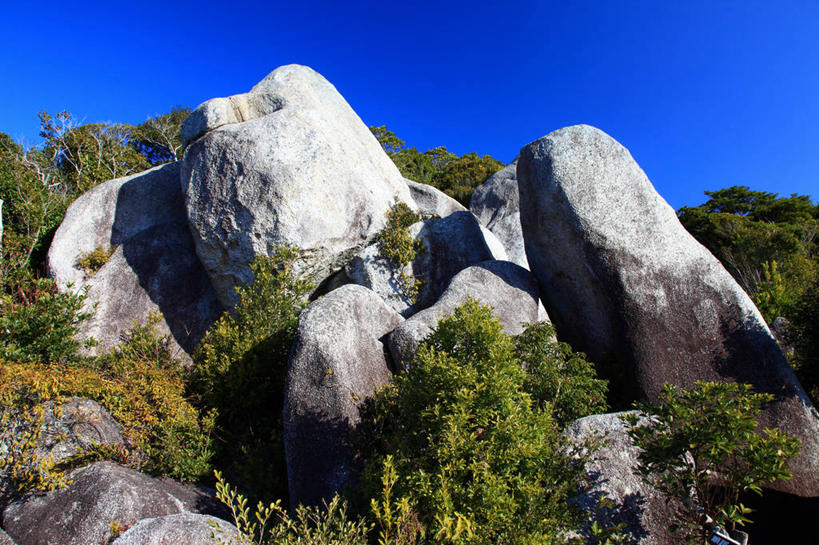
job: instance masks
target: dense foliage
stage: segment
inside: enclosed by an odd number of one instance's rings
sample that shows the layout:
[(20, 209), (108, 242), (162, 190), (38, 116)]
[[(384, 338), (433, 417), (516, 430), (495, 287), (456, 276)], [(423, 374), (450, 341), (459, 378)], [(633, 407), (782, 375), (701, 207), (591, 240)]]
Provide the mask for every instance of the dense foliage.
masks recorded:
[(488, 155), (480, 156), (474, 152), (459, 156), (450, 152), (443, 146), (430, 149), (422, 153), (414, 147), (406, 147), (405, 142), (384, 126), (369, 128), (396, 165), (403, 176), (412, 180), (434, 186), (467, 207), (473, 190), (505, 165)]
[(232, 480), (259, 497), (287, 498), (286, 470), (284, 454), (282, 409), (288, 356), (297, 324), (298, 316), (312, 287), (306, 281), (298, 280), (292, 272), (292, 263), (298, 254), (294, 248), (280, 247), (269, 257), (259, 257), (250, 265), (256, 279), (246, 286), (238, 286), (239, 303), (232, 312), (227, 312), (210, 328), (194, 354), (194, 369), (191, 379), (191, 388), (202, 410), (214, 410), (217, 418), (217, 453), (215, 463), (229, 471)]
[[(583, 464), (582, 459), (572, 456), (551, 409), (557, 385), (539, 384), (557, 377), (556, 369), (546, 369), (547, 365), (563, 366), (565, 359), (558, 349), (543, 357), (531, 350), (531, 373), (527, 373), (515, 353), (515, 342), (505, 334), (489, 308), (470, 301), (442, 320), (429, 338), (421, 345), (408, 371), (397, 376), (393, 384), (379, 392), (366, 408), (359, 449), (370, 454), (362, 486), (372, 498), (389, 482), (391, 494), (405, 502), (426, 530), (426, 542), (465, 543), (556, 543), (561, 532), (576, 525), (575, 514), (565, 501), (578, 490)], [(561, 400), (564, 414), (578, 414), (590, 402), (584, 393), (577, 407), (572, 394)], [(527, 387), (541, 396), (534, 400)]]
[(635, 444), (642, 449), (640, 456), (640, 470), (648, 482), (677, 502), (676, 525), (692, 543), (703, 543), (708, 535), (704, 520), (706, 514), (722, 527), (731, 530), (748, 521), (749, 510), (739, 502), (740, 495), (747, 490), (762, 494), (760, 486), (777, 479), (787, 479), (791, 477), (787, 464), (799, 452), (799, 440), (776, 429), (758, 430), (757, 417), (773, 395), (754, 393), (748, 384), (697, 382), (693, 389), (681, 392), (673, 386), (666, 385), (658, 403), (638, 403), (637, 408), (650, 418), (641, 420), (635, 414), (624, 417), (631, 426), (630, 432)]

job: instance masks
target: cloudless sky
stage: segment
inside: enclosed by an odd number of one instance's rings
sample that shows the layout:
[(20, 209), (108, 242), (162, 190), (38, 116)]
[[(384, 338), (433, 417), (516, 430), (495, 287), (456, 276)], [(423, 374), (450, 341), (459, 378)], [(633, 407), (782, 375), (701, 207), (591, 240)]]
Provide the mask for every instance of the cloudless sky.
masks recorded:
[(277, 66), (292, 63), (308, 64), (329, 79), (368, 125), (385, 125), (421, 151), (442, 144), (458, 154), (475, 151), (510, 163), (523, 145), (556, 129), (581, 122), (599, 127), (626, 146), (673, 208), (704, 202), (703, 191), (738, 185), (785, 194), (797, 193), (819, 198), (819, 2), (814, 1), (557, 2), (536, 1), (479, 2), (229, 1), (58, 2), (1, 0), (0, 13), (0, 130), (33, 145), (38, 142), (37, 112), (67, 110), (85, 122), (113, 121), (136, 124), (179, 104), (193, 107), (210, 98), (245, 92)]

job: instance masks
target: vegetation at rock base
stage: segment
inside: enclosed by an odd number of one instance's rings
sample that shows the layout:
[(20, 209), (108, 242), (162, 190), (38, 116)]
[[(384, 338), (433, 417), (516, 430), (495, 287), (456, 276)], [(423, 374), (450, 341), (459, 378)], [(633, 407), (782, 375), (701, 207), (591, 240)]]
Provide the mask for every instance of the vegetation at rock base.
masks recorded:
[(87, 276), (91, 276), (104, 266), (116, 250), (116, 247), (112, 247), (106, 248), (100, 245), (88, 252), (81, 253), (78, 257), (77, 261), (77, 265), (84, 270)]
[[(515, 353), (515, 341), (504, 334), (489, 308), (470, 300), (441, 322), (421, 346), (407, 372), (397, 375), (393, 383), (376, 394), (365, 409), (358, 440), (360, 453), (369, 453), (361, 483), (366, 497), (376, 497), (386, 482), (407, 516), (414, 515), (426, 530), (425, 542), (466, 543), (559, 543), (558, 535), (578, 523), (577, 515), (565, 501), (579, 489), (584, 458), (573, 455), (552, 410), (556, 385), (539, 384), (557, 376), (547, 365), (566, 363), (559, 349), (546, 356), (527, 351), (533, 363), (529, 375)], [(570, 394), (560, 401), (565, 415), (581, 413), (590, 400), (582, 394), (577, 406), (573, 405), (576, 396)], [(535, 330), (528, 333), (535, 338), (545, 330)], [(527, 391), (527, 386), (540, 398)]]
[(636, 446), (642, 449), (639, 469), (645, 479), (659, 490), (677, 501), (676, 523), (672, 530), (679, 529), (691, 543), (704, 543), (709, 531), (703, 520), (705, 514), (722, 527), (731, 530), (749, 521), (749, 509), (739, 502), (740, 494), (747, 491), (762, 493), (761, 485), (779, 479), (791, 478), (787, 463), (798, 454), (800, 441), (775, 429), (758, 430), (757, 417), (773, 398), (770, 394), (754, 393), (748, 384), (702, 382), (698, 381), (692, 390), (683, 391), (666, 384), (658, 403), (639, 402), (635, 407), (649, 417), (642, 421), (634, 413), (623, 417), (631, 427), (629, 432)]
[(240, 301), (232, 312), (226, 312), (208, 331), (194, 354), (194, 368), (190, 381), (190, 389), (202, 411), (214, 411), (216, 418), (216, 465), (229, 471), (233, 480), (258, 497), (288, 498), (283, 439), (283, 399), (288, 357), (298, 321), (298, 316), (312, 287), (308, 282), (297, 279), (292, 271), (292, 263), (298, 254), (296, 249), (280, 246), (268, 257), (259, 257), (250, 265), (256, 280), (236, 289)]
[(788, 339), (798, 347), (792, 362), (804, 387), (810, 394), (814, 403), (819, 403), (819, 364), (815, 355), (819, 352), (818, 337), (809, 333), (819, 320), (819, 306), (809, 304), (816, 299), (819, 276), (819, 205), (814, 205), (808, 195), (795, 195), (780, 197), (775, 193), (754, 191), (745, 186), (735, 186), (715, 191), (705, 191), (710, 200), (699, 206), (680, 208), (678, 216), (683, 225), (694, 237), (714, 254), (751, 297), (769, 324), (778, 316), (788, 319), (798, 338)]
[(396, 165), (403, 176), (418, 182), (434, 186), (467, 207), (473, 190), (505, 165), (488, 155), (480, 156), (474, 152), (459, 156), (450, 152), (443, 146), (430, 149), (422, 153), (414, 147), (406, 147), (406, 143), (384, 126), (369, 128)]

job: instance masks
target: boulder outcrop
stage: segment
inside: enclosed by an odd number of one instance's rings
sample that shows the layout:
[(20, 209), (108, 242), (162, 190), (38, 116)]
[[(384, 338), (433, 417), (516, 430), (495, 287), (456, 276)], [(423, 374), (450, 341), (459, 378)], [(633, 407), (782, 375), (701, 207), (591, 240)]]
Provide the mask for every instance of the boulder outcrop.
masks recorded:
[(318, 505), (324, 500), (328, 500), (355, 476), (352, 450), (349, 444), (349, 434), (359, 421), (359, 405), (380, 387), (391, 380), (391, 371), (381, 339), (404, 319), (387, 306), (374, 292), (357, 285), (345, 285), (333, 291), (310, 304), (301, 314), (295, 340), (290, 355), (285, 395), (284, 434), (291, 505)]
[[(220, 300), (227, 306), (237, 303), (233, 287), (253, 279), (248, 264), (258, 255), (270, 255), (275, 246), (290, 245), (301, 249), (301, 258), (293, 265), (296, 273), (311, 280), (317, 285), (338, 270), (385, 226), (387, 211), (396, 200), (403, 201), (413, 209), (417, 208), (399, 171), (371, 133), (333, 86), (318, 73), (304, 66), (290, 65), (277, 68), (243, 98), (215, 99), (199, 106), (186, 124), (190, 141), (182, 161), (182, 182), (189, 223), (199, 257), (209, 275)], [(249, 107), (234, 107), (237, 103), (263, 105)]]
[(516, 170), (518, 159), (514, 161), (490, 177), (473, 192), (470, 201), (470, 211), (478, 218), (482, 225), (489, 229), (500, 241), (503, 245), (510, 261), (528, 269), (521, 227), (520, 216), (519, 194)]
[(179, 483), (169, 479), (154, 478), (112, 462), (97, 462), (71, 473), (70, 477), (73, 482), (70, 486), (44, 494), (31, 495), (10, 504), (3, 513), (2, 526), (19, 545), (38, 545), (48, 543), (58, 543), (62, 545), (83, 545), (105, 543), (111, 538), (111, 523), (117, 521), (124, 524), (148, 518), (184, 512), (222, 514), (224, 509), (207, 489)]
[(229, 543), (239, 543), (239, 532), (235, 526), (225, 521), (212, 516), (192, 513), (180, 513), (141, 520), (123, 533), (110, 545), (223, 545)]
[[(80, 325), (80, 338), (97, 338), (102, 349), (111, 349), (135, 323), (144, 324), (149, 314), (159, 312), (163, 315), (158, 332), (170, 336), (180, 355), (191, 352), (208, 327), (222, 311), (209, 280), (196, 255), (187, 222), (182, 194), (179, 185), (179, 164), (171, 163), (135, 175), (106, 182), (81, 195), (69, 208), (62, 223), (56, 232), (48, 253), (48, 268), (59, 289), (87, 290), (87, 308), (95, 307), (94, 317)], [(114, 252), (96, 272), (89, 273), (80, 266), (79, 259), (98, 248)]]
[(445, 217), (454, 212), (467, 210), (459, 202), (432, 186), (404, 178), (404, 180), (409, 188), (411, 196), (418, 207), (419, 212), (425, 216), (432, 216)]
[(688, 389), (697, 380), (741, 381), (777, 396), (760, 419), (763, 426), (777, 426), (801, 440), (801, 455), (790, 464), (795, 478), (775, 485), (781, 490), (804, 496), (819, 496), (819, 416), (789, 367), (756, 307), (720, 263), (681, 226), (673, 209), (657, 194), (648, 179), (626, 149), (599, 129), (582, 125), (560, 129), (522, 148), (518, 168), (522, 228), (528, 261), (540, 284), (541, 296), (561, 338), (601, 363), (614, 359), (627, 367), (635, 395), (656, 400), (664, 382)]
[(492, 308), (494, 314), (503, 327), (506, 334), (515, 335), (523, 331), (522, 323), (535, 323), (539, 318), (539, 305), (537, 281), (530, 272), (515, 264), (507, 261), (487, 261), (467, 268), (455, 275), (444, 292), (435, 304), (428, 308), (415, 314), (395, 328), (388, 337), (387, 344), (394, 361), (406, 367), (412, 359), (419, 345), (432, 331), (437, 325), (440, 319), (452, 313), (456, 307), (466, 302), (470, 297)]

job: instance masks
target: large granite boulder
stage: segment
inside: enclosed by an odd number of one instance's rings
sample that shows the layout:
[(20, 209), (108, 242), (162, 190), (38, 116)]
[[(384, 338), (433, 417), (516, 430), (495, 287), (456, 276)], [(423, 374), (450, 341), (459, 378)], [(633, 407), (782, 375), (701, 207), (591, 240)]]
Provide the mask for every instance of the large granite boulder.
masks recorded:
[[(421, 243), (423, 248), (412, 262), (399, 270), (381, 255), (377, 244), (370, 245), (353, 258), (345, 268), (345, 273), (351, 281), (374, 291), (392, 308), (404, 316), (409, 316), (433, 304), (440, 296), (453, 276), (466, 267), (489, 260), (506, 260), (507, 256), (502, 246), (492, 233), (481, 227), (473, 215), (466, 211), (456, 211), (445, 217), (431, 219), (413, 224), (408, 229), (409, 235)], [(414, 300), (410, 295), (401, 274), (408, 279), (421, 282)]]
[[(100, 184), (79, 197), (69, 208), (62, 223), (56, 232), (47, 256), (48, 269), (60, 290), (67, 290), (70, 283), (76, 292), (87, 288), (87, 308), (95, 307), (94, 317), (82, 323), (79, 334), (81, 338), (96, 337), (102, 349), (109, 349), (118, 344), (134, 323), (145, 324), (148, 314), (160, 312), (164, 315), (157, 332), (171, 336), (172, 344), (180, 354), (190, 353), (221, 310), (209, 280), (196, 255), (186, 216), (183, 198), (179, 185), (179, 164), (171, 163), (134, 175)], [(90, 275), (79, 264), (80, 257), (98, 248), (115, 250), (100, 269)]]
[(223, 545), (231, 543), (241, 543), (238, 529), (233, 525), (225, 521), (212, 516), (192, 513), (180, 513), (141, 520), (124, 532), (110, 544), (113, 545)]
[(435, 304), (428, 308), (415, 314), (399, 325), (390, 333), (387, 342), (393, 361), (400, 362), (405, 368), (412, 359), (419, 345), (432, 331), (441, 319), (452, 313), (454, 309), (472, 298), (492, 308), (493, 313), (502, 325), (506, 334), (516, 335), (522, 332), (524, 323), (533, 324), (543, 317), (539, 316), (539, 305), (537, 281), (529, 271), (513, 263), (506, 261), (488, 261), (466, 268), (453, 277), (447, 288)]
[(16, 545), (16, 543), (12, 540), (10, 536), (7, 535), (1, 528), (0, 530), (0, 545)]
[(590, 126), (575, 126), (558, 130), (522, 148), (518, 166), (522, 226), (528, 260), (540, 284), (541, 296), (561, 338), (599, 363), (615, 361), (625, 366), (631, 377), (635, 396), (656, 400), (665, 382), (689, 389), (698, 380), (746, 382), (777, 397), (761, 417), (762, 426), (776, 426), (802, 440), (801, 455), (790, 464), (795, 479), (774, 485), (779, 489), (805, 496), (819, 495), (819, 417), (771, 335), (758, 310), (721, 264), (681, 226), (674, 211), (659, 195), (626, 149), (603, 132)]
[(184, 512), (221, 514), (225, 511), (209, 490), (164, 479), (151, 477), (112, 462), (97, 462), (69, 474), (73, 482), (69, 487), (42, 494), (33, 494), (10, 504), (3, 513), (2, 526), (20, 545), (42, 545), (50, 543), (65, 545), (83, 545), (105, 543), (111, 538), (111, 522), (129, 524), (142, 519)]
[[(666, 496), (643, 480), (638, 471), (638, 459), (640, 451), (633, 443), (621, 418), (624, 413), (613, 413), (585, 417), (570, 423), (565, 433), (572, 442), (578, 445), (590, 440), (601, 442), (601, 446), (586, 465), (586, 480), (583, 491), (570, 501), (590, 515), (588, 522), (580, 531), (587, 540), (590, 536), (589, 527), (593, 521), (601, 528), (611, 528), (624, 523), (623, 531), (628, 537), (627, 543), (643, 545), (666, 545), (680, 541), (680, 536), (672, 534), (669, 530), (676, 504)], [(606, 498), (612, 506), (602, 507), (600, 502)]]
[[(271, 255), (275, 246), (290, 245), (301, 249), (301, 256), (294, 265), (295, 272), (319, 285), (373, 239), (385, 225), (387, 211), (397, 199), (417, 208), (399, 171), (372, 134), (333, 86), (318, 73), (304, 66), (290, 65), (277, 68), (242, 98), (214, 99), (199, 106), (186, 123), (186, 134), (192, 139), (184, 153), (181, 177), (189, 221), (198, 254), (221, 301), (230, 307), (237, 302), (233, 287), (253, 280), (249, 264), (257, 255)], [(233, 108), (238, 103), (258, 106)]]
[(467, 210), (467, 209), (456, 200), (434, 187), (405, 178), (404, 180), (409, 188), (412, 199), (416, 204), (420, 213), (425, 216), (432, 216), (445, 217), (454, 212)]
[(387, 306), (374, 292), (357, 285), (345, 285), (311, 303), (301, 314), (295, 339), (290, 355), (285, 394), (284, 434), (291, 505), (316, 505), (328, 500), (355, 476), (352, 450), (349, 444), (350, 432), (360, 420), (359, 405), (392, 377), (381, 338), (403, 321), (402, 317)]
[(470, 200), (470, 210), (502, 243), (511, 261), (523, 267), (528, 269), (521, 227), (519, 204), (519, 192), (516, 172), (518, 159), (514, 161), (490, 177), (482, 184), (474, 190)]

